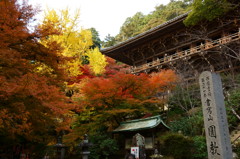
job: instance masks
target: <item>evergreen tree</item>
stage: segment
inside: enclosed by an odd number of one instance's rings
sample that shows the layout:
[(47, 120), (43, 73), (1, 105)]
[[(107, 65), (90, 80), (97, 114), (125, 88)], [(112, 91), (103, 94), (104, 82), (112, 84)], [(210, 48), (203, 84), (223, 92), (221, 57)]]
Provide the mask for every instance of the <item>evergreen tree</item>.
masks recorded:
[(102, 42), (100, 38), (99, 39), (99, 34), (97, 30), (94, 28), (90, 28), (91, 34), (92, 32), (92, 37), (93, 45), (91, 47), (92, 49), (97, 48), (95, 47), (101, 48), (101, 44)]
[(185, 25), (194, 25), (198, 23), (199, 21), (206, 20), (211, 21), (216, 18), (222, 15), (235, 7), (239, 6), (239, 2), (238, 1), (238, 5), (233, 4), (235, 3), (234, 1), (230, 2), (229, 0), (203, 0), (205, 1), (199, 0), (194, 0), (192, 7), (192, 10), (186, 20), (184, 21)]

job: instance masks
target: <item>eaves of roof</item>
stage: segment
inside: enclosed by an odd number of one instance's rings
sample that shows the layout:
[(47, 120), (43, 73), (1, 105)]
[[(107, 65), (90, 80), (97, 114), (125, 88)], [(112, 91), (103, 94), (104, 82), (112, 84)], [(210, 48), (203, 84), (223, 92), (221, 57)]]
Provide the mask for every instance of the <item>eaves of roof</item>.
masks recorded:
[(187, 17), (188, 13), (185, 13), (170, 20), (151, 29), (147, 31), (137, 35), (137, 36), (130, 38), (127, 40), (113, 46), (105, 48), (102, 48), (100, 51), (104, 54), (108, 55), (108, 53), (110, 53), (116, 50), (121, 49), (121, 48), (129, 45), (135, 42), (150, 36), (164, 29), (165, 28), (166, 28), (177, 22), (182, 21)]
[(142, 130), (155, 128), (156, 127), (160, 124), (164, 125), (167, 128), (169, 128), (162, 120), (160, 116), (161, 115), (157, 115), (157, 116), (150, 117), (148, 118), (132, 120), (120, 123), (119, 127), (114, 130), (113, 132), (120, 132), (137, 131)]

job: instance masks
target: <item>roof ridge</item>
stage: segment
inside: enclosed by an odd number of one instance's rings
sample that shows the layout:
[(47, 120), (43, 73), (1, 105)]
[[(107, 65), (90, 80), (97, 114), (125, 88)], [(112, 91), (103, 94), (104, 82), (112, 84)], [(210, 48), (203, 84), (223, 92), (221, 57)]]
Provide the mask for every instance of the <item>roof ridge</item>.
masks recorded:
[(162, 120), (160, 115), (156, 115), (156, 116), (149, 117), (147, 118), (135, 119), (121, 122), (120, 124), (131, 123), (142, 121), (148, 120), (156, 118), (156, 119), (160, 118), (158, 119)]

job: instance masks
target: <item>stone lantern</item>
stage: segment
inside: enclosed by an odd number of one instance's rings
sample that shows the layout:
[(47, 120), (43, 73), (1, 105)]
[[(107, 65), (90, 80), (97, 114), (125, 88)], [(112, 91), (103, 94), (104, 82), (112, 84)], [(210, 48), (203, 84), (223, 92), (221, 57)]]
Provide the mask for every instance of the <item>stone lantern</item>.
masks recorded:
[(88, 135), (86, 134), (84, 135), (84, 139), (79, 145), (79, 146), (81, 150), (82, 159), (88, 159), (88, 157), (90, 153), (89, 149), (92, 145), (92, 143), (89, 143), (88, 139)]
[(62, 142), (62, 136), (59, 136), (57, 140), (57, 144), (53, 146), (56, 148), (57, 152), (57, 159), (64, 159), (66, 149), (67, 145), (66, 147)]
[(151, 156), (149, 156), (153, 159), (159, 159), (164, 157), (159, 153), (157, 149), (155, 149), (154, 152), (155, 153)]

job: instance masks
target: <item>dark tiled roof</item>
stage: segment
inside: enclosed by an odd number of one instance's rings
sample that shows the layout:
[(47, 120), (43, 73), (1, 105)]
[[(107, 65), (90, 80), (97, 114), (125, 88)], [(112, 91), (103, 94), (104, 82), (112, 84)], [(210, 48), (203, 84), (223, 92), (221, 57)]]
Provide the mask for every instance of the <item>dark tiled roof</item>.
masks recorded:
[(104, 53), (105, 53), (111, 50), (114, 50), (130, 43), (132, 43), (138, 40), (153, 34), (158, 31), (166, 27), (170, 24), (174, 22), (178, 21), (182, 19), (185, 19), (189, 13), (185, 13), (170, 20), (151, 29), (147, 31), (137, 35), (137, 36), (130, 38), (127, 40), (110, 47), (104, 48), (101, 49), (101, 52)]

